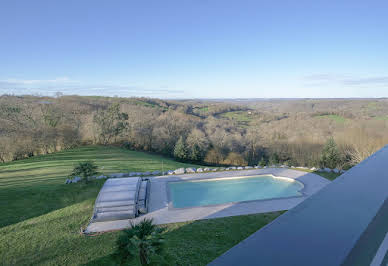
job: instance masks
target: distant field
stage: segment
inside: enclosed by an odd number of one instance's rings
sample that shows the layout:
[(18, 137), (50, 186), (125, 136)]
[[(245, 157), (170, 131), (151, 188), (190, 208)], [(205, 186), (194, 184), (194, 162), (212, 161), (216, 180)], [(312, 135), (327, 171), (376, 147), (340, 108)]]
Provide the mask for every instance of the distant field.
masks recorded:
[(225, 118), (236, 121), (239, 125), (245, 127), (249, 126), (249, 124), (253, 119), (252, 115), (249, 114), (248, 111), (233, 111), (229, 112), (226, 112), (219, 115), (220, 117)]
[(165, 110), (169, 109), (168, 108), (161, 106), (155, 103), (150, 103), (145, 101), (137, 100), (133, 100), (134, 104), (143, 106), (148, 107), (155, 108), (159, 108)]
[(201, 107), (197, 106), (193, 108), (193, 114), (200, 116), (207, 116), (209, 111), (209, 107), (207, 106), (205, 106)]
[(375, 119), (380, 120), (388, 120), (388, 116), (379, 116), (375, 117)]
[[(0, 200), (1, 204), (0, 227), (0, 265), (78, 265), (82, 264), (91, 265), (116, 265), (111, 255), (114, 250), (118, 232), (108, 233), (96, 236), (86, 236), (80, 235), (80, 227), (86, 225), (92, 213), (94, 201), (104, 180), (97, 180), (88, 185), (79, 183), (75, 184), (65, 185), (64, 180), (76, 162), (82, 160), (93, 159), (100, 167), (104, 167), (103, 173), (170, 169), (192, 166), (159, 156), (112, 147), (90, 146), (0, 165)], [(242, 216), (166, 225), (166, 265), (205, 265), (218, 256), (281, 214), (281, 212)]]
[(325, 118), (333, 120), (336, 122), (340, 123), (344, 123), (346, 122), (346, 118), (343, 117), (339, 115), (330, 114), (332, 115), (324, 115), (316, 116), (320, 118)]
[(210, 110), (209, 109), (208, 107), (202, 107), (197, 109), (202, 112), (206, 112)]
[(369, 102), (367, 105), (367, 109), (373, 110), (377, 110), (381, 108), (381, 106), (379, 102)]

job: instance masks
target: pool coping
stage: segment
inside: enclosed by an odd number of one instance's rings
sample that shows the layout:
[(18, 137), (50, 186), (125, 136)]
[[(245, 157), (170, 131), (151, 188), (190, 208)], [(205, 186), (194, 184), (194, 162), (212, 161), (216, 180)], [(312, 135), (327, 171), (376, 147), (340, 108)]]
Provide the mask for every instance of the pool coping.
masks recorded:
[[(266, 201), (270, 200), (281, 199), (298, 198), (306, 196), (305, 191), (305, 184), (301, 181), (297, 180), (293, 178), (278, 176), (271, 174), (260, 174), (258, 175), (239, 176), (225, 177), (208, 177), (192, 178), (188, 180), (174, 180), (165, 182), (165, 189), (167, 194), (168, 206), (169, 210), (180, 210), (198, 208), (210, 207), (217, 206), (221, 206), (225, 204), (231, 204), (244, 203), (260, 201)], [(301, 195), (285, 197), (268, 198), (264, 199), (247, 200), (239, 201), (235, 201), (224, 203), (216, 204), (212, 204), (200, 206), (183, 207), (179, 208), (180, 207), (174, 207), (173, 204), (171, 194), (171, 190), (169, 186), (170, 183), (179, 182), (199, 182), (207, 180), (218, 180), (227, 179), (225, 180), (234, 179), (252, 178), (257, 177), (263, 177), (265, 176), (270, 176), (275, 179), (287, 179), (288, 182), (295, 182), (300, 183), (302, 187), (297, 192), (301, 193)]]
[[(130, 226), (130, 223), (137, 223), (145, 218), (153, 219), (155, 224), (163, 224), (224, 217), (253, 214), (287, 210), (291, 209), (331, 182), (317, 174), (284, 168), (266, 168), (264, 169), (255, 169), (236, 171), (226, 171), (177, 175), (160, 176), (150, 177), (149, 212), (134, 219), (90, 223), (86, 230), (86, 233), (100, 232), (125, 229)], [(234, 177), (241, 177), (256, 176), (259, 175), (271, 175), (290, 178), (300, 182), (304, 185), (303, 191), (305, 195), (295, 197), (268, 199), (203, 206), (180, 208), (169, 208), (169, 202), (167, 196), (167, 182), (176, 181), (184, 181), (206, 179)]]

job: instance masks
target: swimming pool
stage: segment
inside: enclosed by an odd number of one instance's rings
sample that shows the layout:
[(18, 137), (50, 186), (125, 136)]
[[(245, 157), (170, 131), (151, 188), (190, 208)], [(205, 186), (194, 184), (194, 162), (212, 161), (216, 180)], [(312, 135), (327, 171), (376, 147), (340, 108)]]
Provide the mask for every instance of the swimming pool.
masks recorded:
[(301, 191), (304, 187), (302, 183), (289, 178), (277, 177), (269, 175), (263, 175), (261, 176), (240, 177), (211, 179), (188, 181), (176, 181), (168, 183), (170, 195), (170, 199), (174, 208), (181, 208), (212, 205), (235, 202), (270, 199), (290, 197), (302, 196)]

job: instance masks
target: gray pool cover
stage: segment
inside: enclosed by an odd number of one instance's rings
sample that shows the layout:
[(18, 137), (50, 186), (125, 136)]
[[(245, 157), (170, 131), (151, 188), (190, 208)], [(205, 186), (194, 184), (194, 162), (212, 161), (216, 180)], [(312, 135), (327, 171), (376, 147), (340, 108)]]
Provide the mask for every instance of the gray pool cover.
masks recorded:
[(92, 220), (94, 222), (115, 220), (135, 218), (137, 211), (137, 200), (141, 179), (137, 177), (132, 178), (114, 178), (108, 179), (105, 183), (103, 187), (100, 191), (98, 196), (96, 200), (94, 212)]

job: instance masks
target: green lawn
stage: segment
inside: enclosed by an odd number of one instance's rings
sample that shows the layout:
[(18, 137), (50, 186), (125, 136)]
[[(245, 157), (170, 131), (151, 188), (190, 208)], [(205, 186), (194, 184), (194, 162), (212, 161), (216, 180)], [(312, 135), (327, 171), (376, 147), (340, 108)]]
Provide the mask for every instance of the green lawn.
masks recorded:
[(307, 172), (313, 173), (321, 176), (331, 181), (332, 181), (341, 175), (340, 173), (328, 172), (314, 171), (307, 169), (300, 168), (296, 168), (292, 170), (295, 170)]
[[(0, 164), (0, 200), (1, 204), (0, 227), (0, 265), (28, 265), (32, 264), (55, 265), (73, 265), (78, 264), (101, 265), (115, 265), (111, 255), (114, 249), (118, 232), (108, 233), (95, 236), (84, 236), (80, 234), (80, 227), (86, 225), (92, 213), (94, 201), (104, 180), (97, 180), (88, 185), (79, 183), (67, 185), (63, 184), (67, 175), (78, 161), (92, 159), (102, 168), (103, 173), (155, 170), (164, 170), (190, 166), (164, 157), (140, 152), (130, 151), (114, 147), (90, 146), (4, 164)], [(281, 214), (281, 212), (251, 215), (166, 225), (166, 256), (168, 265), (205, 265), (212, 260)]]
[(342, 174), (331, 172), (330, 173), (326, 172), (314, 171), (313, 173), (317, 174), (324, 177), (329, 180), (332, 181), (341, 175)]
[(24, 160), (4, 164), (0, 164), (0, 203), (6, 203), (7, 208), (2, 211), (0, 218), (0, 227), (7, 225), (40, 215), (68, 206), (72, 204), (81, 202), (87, 199), (94, 198), (99, 189), (99, 184), (85, 188), (73, 187), (64, 184), (66, 177), (78, 161), (93, 159), (99, 167), (101, 172), (105, 174), (117, 172), (143, 171), (166, 170), (192, 166), (193, 165), (173, 161), (172, 159), (140, 152), (131, 151), (115, 147), (89, 146), (43, 156), (39, 156)]

